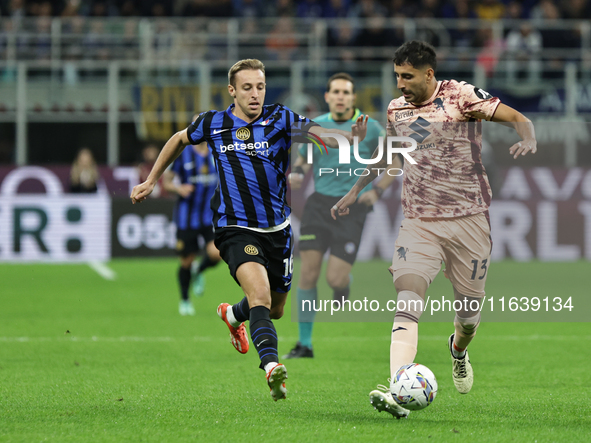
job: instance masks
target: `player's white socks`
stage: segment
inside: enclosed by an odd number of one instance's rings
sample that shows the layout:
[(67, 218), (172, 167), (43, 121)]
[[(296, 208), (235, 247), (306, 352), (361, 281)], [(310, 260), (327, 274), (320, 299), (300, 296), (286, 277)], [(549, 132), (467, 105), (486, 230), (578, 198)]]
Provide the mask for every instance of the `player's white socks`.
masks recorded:
[(418, 335), (418, 322), (423, 312), (424, 306), (424, 301), (419, 295), (411, 291), (401, 291), (398, 295), (397, 307), (399, 308), (395, 315), (392, 333), (390, 353), (390, 360), (391, 376), (393, 377), (398, 369), (402, 366), (413, 362), (417, 353)]
[(232, 307), (232, 305), (228, 305), (226, 313), (226, 317), (228, 321), (232, 326), (236, 328), (240, 326), (241, 322), (237, 320), (236, 319), (233, 312)]
[(460, 317), (456, 314), (454, 321), (455, 332), (454, 339), (452, 346), (452, 354), (457, 358), (462, 358), (465, 354), (465, 350), (476, 334), (480, 321), (481, 315), (479, 311), (477, 314), (471, 317), (465, 318)]

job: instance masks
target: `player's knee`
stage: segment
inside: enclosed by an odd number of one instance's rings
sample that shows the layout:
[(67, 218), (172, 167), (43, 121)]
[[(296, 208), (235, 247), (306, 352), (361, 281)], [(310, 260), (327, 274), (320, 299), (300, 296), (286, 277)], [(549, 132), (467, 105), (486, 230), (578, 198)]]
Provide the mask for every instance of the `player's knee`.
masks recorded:
[(456, 314), (454, 321), (454, 325), (458, 335), (468, 338), (474, 337), (480, 323), (480, 311), (477, 314), (471, 317), (461, 317)]
[(395, 321), (401, 321), (405, 322), (408, 321), (418, 323), (419, 320), (424, 310), (424, 301), (422, 297), (416, 293), (411, 291), (401, 291), (398, 295), (396, 309)]
[(276, 306), (270, 309), (270, 318), (273, 320), (279, 319), (283, 317), (284, 313), (284, 306)]
[(404, 291), (409, 291), (413, 292), (418, 295), (424, 299), (428, 286), (426, 280), (422, 277), (418, 275), (412, 274), (404, 274), (396, 279), (394, 283), (396, 291), (399, 294)]
[(330, 288), (334, 290), (345, 289), (349, 284), (350, 277), (348, 273), (342, 275), (338, 273), (327, 274), (327, 282)]
[(318, 280), (319, 274), (319, 270), (313, 269), (308, 270), (302, 269), (299, 283), (300, 287), (307, 288), (311, 288), (316, 286)]

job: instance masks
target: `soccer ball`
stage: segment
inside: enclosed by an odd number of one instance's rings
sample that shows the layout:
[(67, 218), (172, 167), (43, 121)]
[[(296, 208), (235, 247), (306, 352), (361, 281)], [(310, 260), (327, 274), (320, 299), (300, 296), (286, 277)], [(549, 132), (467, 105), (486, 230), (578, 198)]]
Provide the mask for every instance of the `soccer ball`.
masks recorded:
[(394, 400), (401, 406), (410, 410), (420, 410), (425, 408), (432, 403), (437, 393), (438, 385), (435, 377), (432, 371), (424, 365), (413, 363), (401, 367), (396, 373), (394, 379), (392, 379), (390, 389)]

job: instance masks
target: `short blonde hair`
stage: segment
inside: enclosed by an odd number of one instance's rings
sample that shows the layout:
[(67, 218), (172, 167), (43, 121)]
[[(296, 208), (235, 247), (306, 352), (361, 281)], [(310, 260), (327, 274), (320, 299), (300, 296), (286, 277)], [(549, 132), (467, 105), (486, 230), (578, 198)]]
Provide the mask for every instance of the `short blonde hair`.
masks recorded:
[(260, 60), (256, 59), (243, 59), (234, 64), (230, 69), (228, 73), (228, 78), (229, 84), (235, 87), (235, 77), (236, 73), (242, 70), (261, 70), (265, 75), (265, 69), (264, 65)]

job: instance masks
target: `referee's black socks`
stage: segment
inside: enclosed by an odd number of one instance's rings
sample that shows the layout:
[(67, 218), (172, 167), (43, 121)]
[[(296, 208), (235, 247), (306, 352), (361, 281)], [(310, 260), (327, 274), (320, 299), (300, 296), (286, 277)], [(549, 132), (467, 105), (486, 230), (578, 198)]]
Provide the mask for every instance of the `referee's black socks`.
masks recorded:
[(250, 330), (252, 342), (257, 350), (261, 363), (260, 367), (263, 369), (269, 363), (274, 362), (278, 362), (278, 350), (277, 352), (278, 343), (276, 331), (270, 317), (270, 310), (264, 306), (257, 306), (250, 309)]

